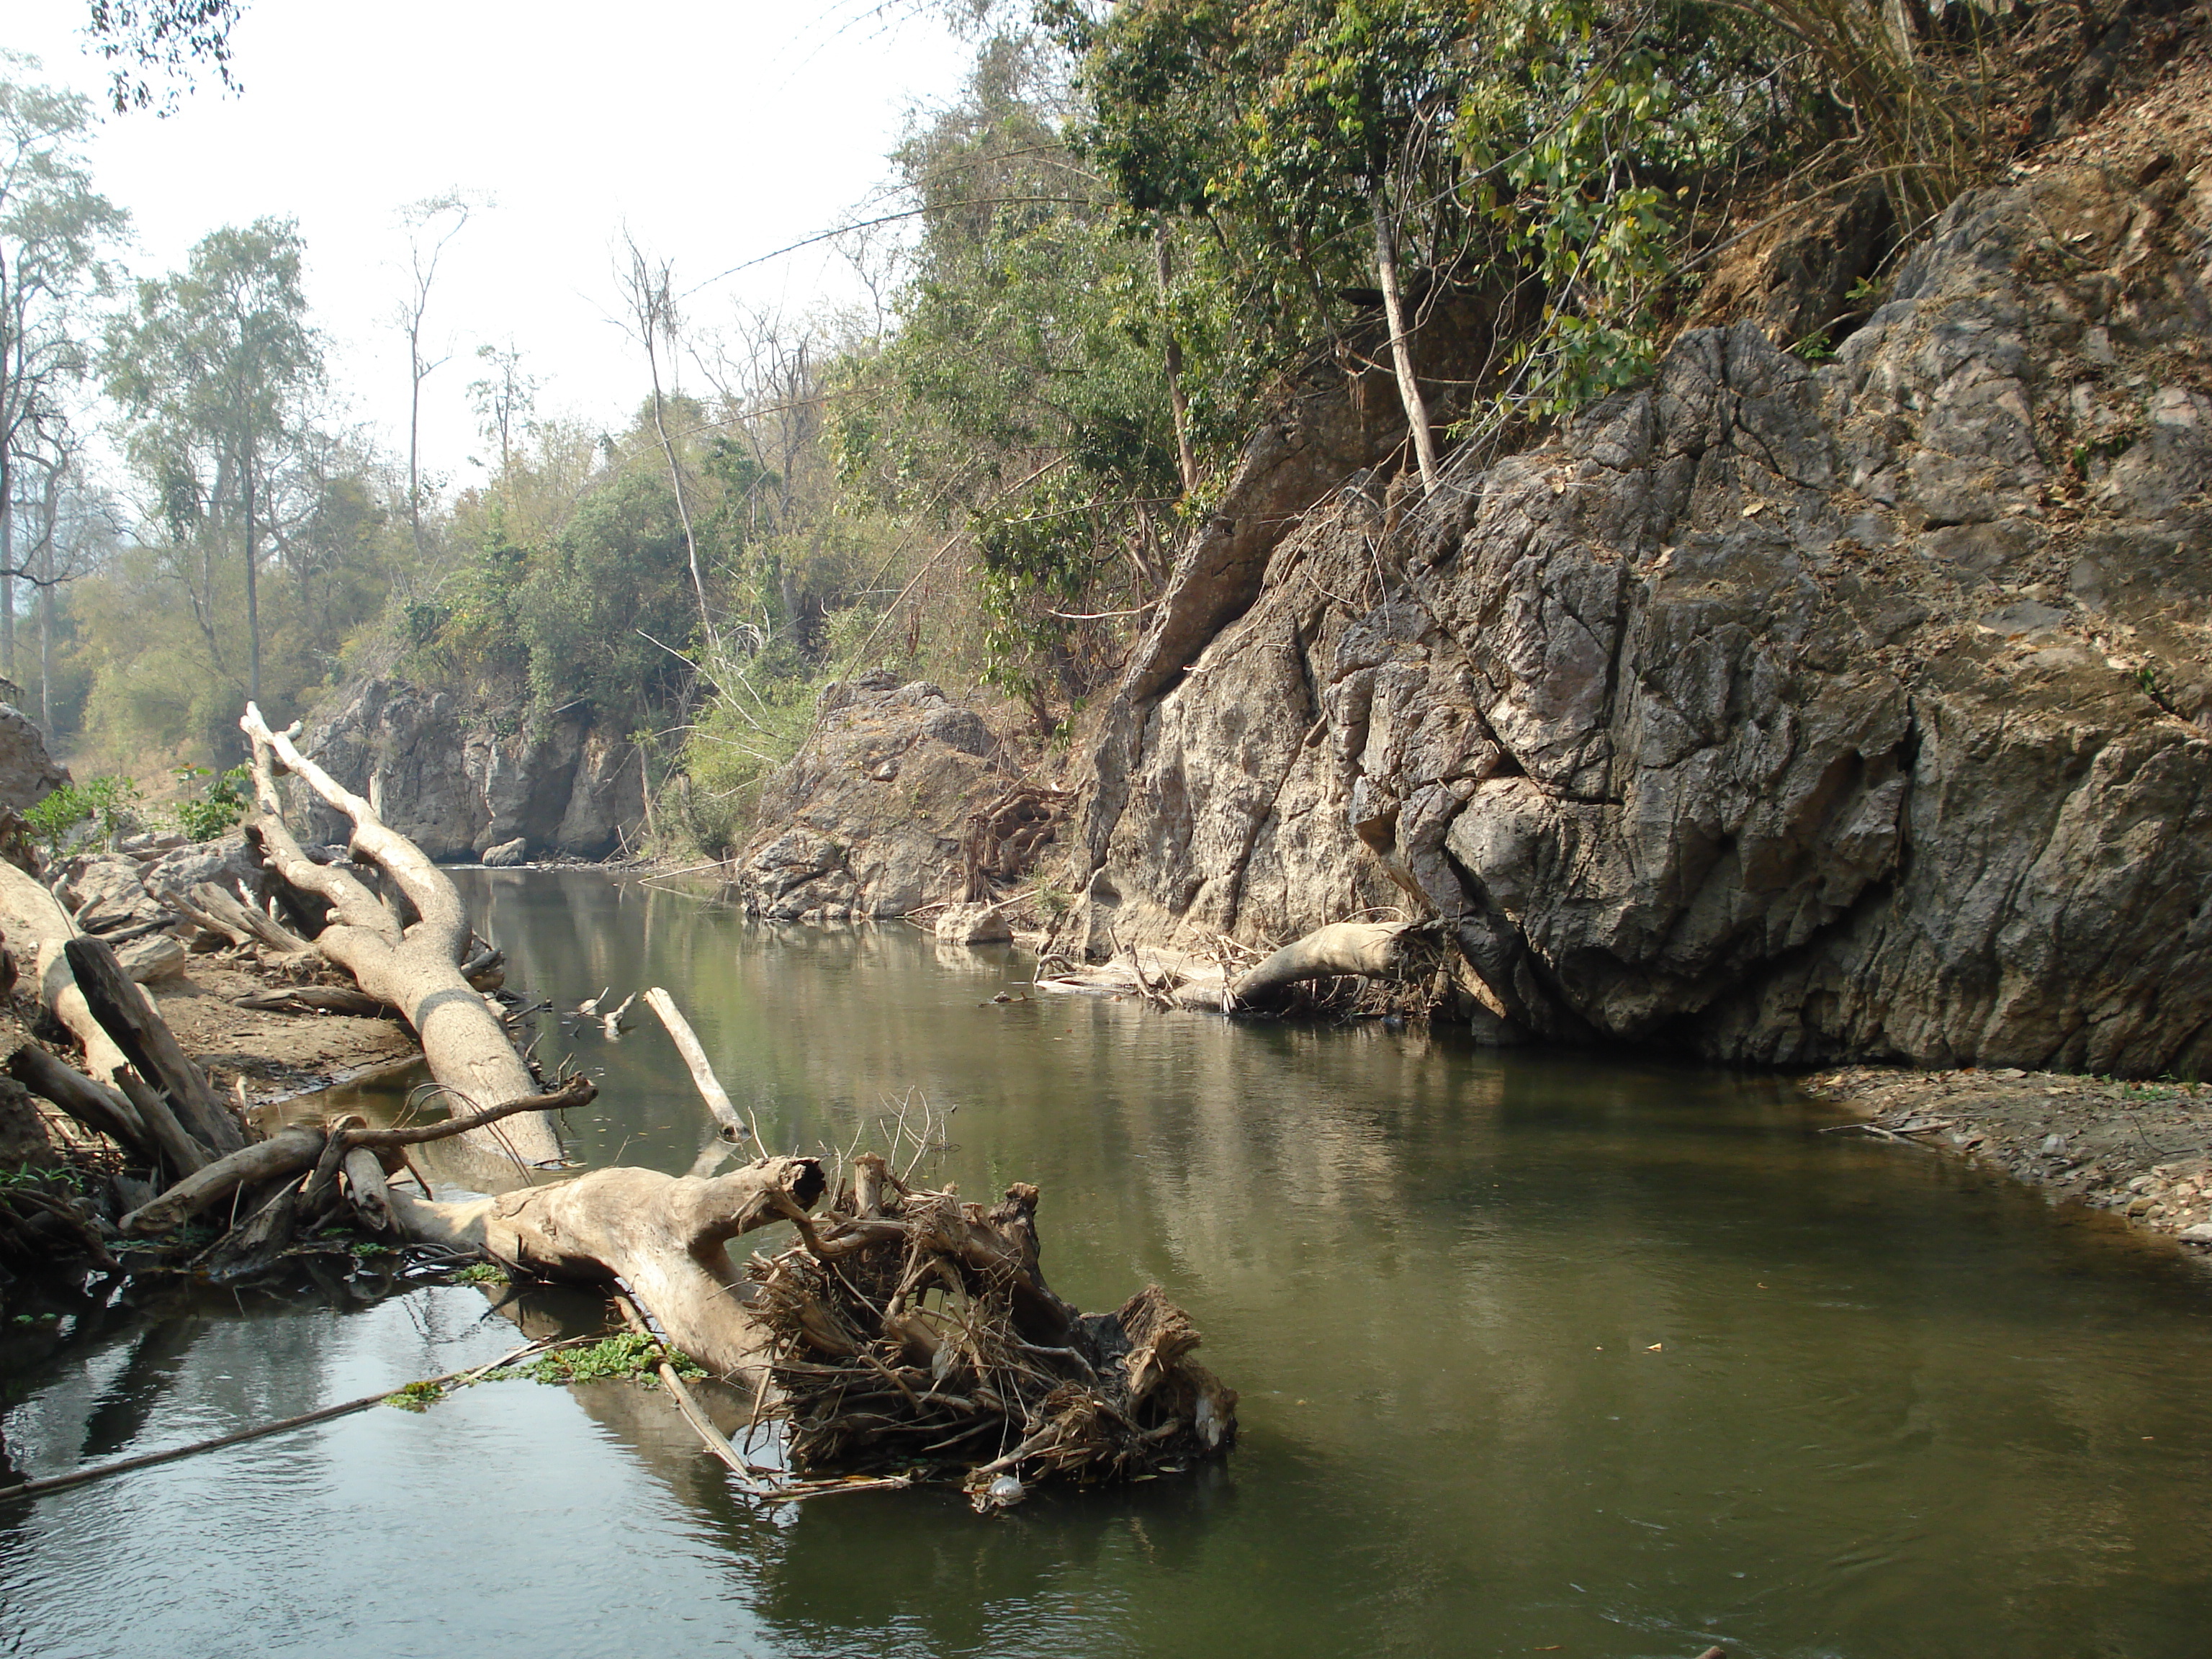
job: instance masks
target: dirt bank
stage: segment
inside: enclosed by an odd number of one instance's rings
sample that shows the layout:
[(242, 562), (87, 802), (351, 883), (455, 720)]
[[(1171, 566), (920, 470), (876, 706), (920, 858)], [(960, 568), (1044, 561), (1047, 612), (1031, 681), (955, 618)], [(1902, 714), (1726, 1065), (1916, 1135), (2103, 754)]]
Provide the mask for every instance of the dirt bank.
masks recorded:
[(1882, 1067), (1850, 1067), (1821, 1073), (1804, 1080), (1808, 1091), (1863, 1115), (1869, 1130), (2001, 1168), (2020, 1180), (2045, 1188), (2051, 1197), (2123, 1212), (2130, 1221), (2212, 1250), (2212, 1090), (2202, 1084), (2133, 1081), (2013, 1069), (1917, 1072)]

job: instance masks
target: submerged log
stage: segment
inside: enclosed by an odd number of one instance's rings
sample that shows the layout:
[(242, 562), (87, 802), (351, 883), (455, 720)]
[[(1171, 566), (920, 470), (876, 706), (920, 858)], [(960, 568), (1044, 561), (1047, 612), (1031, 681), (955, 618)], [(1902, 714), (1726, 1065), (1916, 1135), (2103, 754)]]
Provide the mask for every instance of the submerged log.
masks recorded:
[[(351, 973), (362, 992), (397, 1007), (415, 1031), (439, 1082), (473, 1105), (519, 1100), (536, 1091), (536, 1080), (495, 1014), (462, 972), (462, 959), (471, 936), (464, 907), (450, 880), (413, 842), (386, 826), (367, 800), (346, 789), (296, 749), (289, 732), (273, 732), (252, 704), (240, 724), (253, 743), (258, 809), (246, 830), (284, 881), (330, 903), (330, 920), (314, 942), (323, 954)], [(380, 868), (418, 918), (407, 925), (353, 872), (309, 860), (283, 820), (274, 779), (277, 766), (298, 777), (324, 801), (351, 820), (353, 855)], [(537, 1166), (555, 1164), (562, 1154), (557, 1135), (544, 1115), (534, 1113), (482, 1138), (477, 1144)]]

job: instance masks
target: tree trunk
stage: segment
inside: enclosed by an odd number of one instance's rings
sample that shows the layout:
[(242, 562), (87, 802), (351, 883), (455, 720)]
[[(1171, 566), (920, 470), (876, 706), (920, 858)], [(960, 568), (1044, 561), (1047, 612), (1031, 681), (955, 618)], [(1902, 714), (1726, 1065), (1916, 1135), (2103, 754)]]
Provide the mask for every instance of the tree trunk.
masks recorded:
[(249, 641), (249, 704), (258, 704), (260, 696), (260, 638), (258, 622), (258, 550), (256, 541), (256, 501), (253, 459), (249, 447), (242, 470), (245, 566), (246, 619)]
[(1295, 984), (1322, 978), (1348, 976), (1382, 977), (1395, 972), (1403, 959), (1403, 938), (1413, 923), (1342, 923), (1328, 925), (1279, 950), (1229, 985), (1228, 1000), (1231, 1006), (1261, 1005)]
[[(460, 963), (471, 934), (465, 911), (451, 882), (412, 842), (384, 825), (372, 807), (299, 752), (288, 732), (273, 732), (252, 704), (240, 724), (253, 743), (258, 811), (246, 827), (273, 867), (291, 885), (330, 902), (331, 918), (314, 942), (322, 953), (352, 974), (362, 991), (398, 1008), (414, 1030), (438, 1081), (476, 1107), (538, 1094), (539, 1084), (513, 1045), (502, 1021), (463, 975)], [(419, 919), (404, 928), (391, 910), (350, 871), (317, 865), (307, 858), (281, 818), (272, 767), (281, 765), (352, 821), (355, 857), (373, 862), (394, 882)], [(467, 1138), (482, 1149), (507, 1153), (522, 1165), (550, 1165), (562, 1157), (558, 1137), (542, 1113), (532, 1113), (499, 1126), (471, 1131)]]
[(1196, 489), (1198, 476), (1194, 448), (1189, 434), (1187, 401), (1182, 384), (1182, 353), (1169, 313), (1172, 288), (1172, 253), (1165, 222), (1156, 227), (1157, 268), (1165, 336), (1164, 362), (1174, 428), (1178, 447), (1180, 481), (1186, 495)]
[(179, 1117), (198, 1139), (219, 1155), (240, 1152), (247, 1144), (234, 1115), (215, 1094), (205, 1075), (185, 1054), (143, 992), (128, 979), (111, 947), (95, 938), (82, 936), (67, 941), (64, 951), (76, 983), (94, 1014), (143, 1079), (161, 1088)]
[(32, 876), (0, 860), (0, 927), (22, 961), (27, 945), (34, 968), (39, 1000), (78, 1041), (84, 1050), (86, 1072), (95, 1079), (104, 1079), (131, 1062), (96, 1019), (71, 974), (64, 947), (78, 931), (52, 892)]
[(739, 1279), (725, 1245), (740, 1234), (802, 1212), (821, 1195), (825, 1182), (817, 1161), (803, 1158), (770, 1158), (716, 1178), (678, 1177), (635, 1168), (605, 1169), (559, 1183), (464, 1202), (427, 1202), (397, 1187), (386, 1194), (399, 1229), (410, 1237), (463, 1249), (479, 1249), (520, 1271), (563, 1279), (604, 1283), (618, 1279), (651, 1311), (674, 1346), (726, 1378), (757, 1377), (766, 1359), (763, 1332), (727, 1287)]
[(1400, 287), (1392, 232), (1382, 185), (1379, 182), (1370, 193), (1379, 285), (1383, 295), (1395, 370), (1401, 396), (1414, 445), (1425, 496), (1435, 489), (1437, 465), (1436, 447), (1425, 399), (1418, 381)]

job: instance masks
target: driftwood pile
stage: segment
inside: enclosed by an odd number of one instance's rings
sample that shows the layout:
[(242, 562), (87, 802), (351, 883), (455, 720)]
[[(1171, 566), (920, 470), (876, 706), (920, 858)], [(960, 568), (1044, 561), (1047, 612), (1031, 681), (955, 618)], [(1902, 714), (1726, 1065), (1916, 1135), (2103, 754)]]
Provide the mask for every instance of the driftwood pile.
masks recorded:
[[(552, 1113), (589, 1103), (597, 1091), (582, 1078), (540, 1079), (513, 1042), (503, 1008), (488, 995), (500, 963), (477, 946), (446, 874), (248, 708), (258, 808), (246, 827), (297, 931), (216, 888), (165, 896), (177, 916), (240, 947), (340, 969), (350, 985), (288, 989), (286, 1006), (371, 1006), (394, 1010), (414, 1028), (451, 1117), (441, 1123), (373, 1129), (359, 1118), (289, 1125), (262, 1137), (189, 1058), (108, 941), (84, 933), (34, 878), (0, 864), (0, 924), (35, 973), (40, 1001), (81, 1044), (82, 1069), (33, 1046), (10, 1060), (16, 1079), (115, 1145), (144, 1178), (118, 1177), (130, 1205), (112, 1222), (60, 1200), (0, 1215), (0, 1224), (71, 1233), (103, 1270), (138, 1271), (141, 1242), (166, 1240), (161, 1266), (228, 1280), (316, 1250), (312, 1235), (335, 1219), (448, 1261), (490, 1258), (517, 1275), (603, 1286), (641, 1333), (649, 1315), (665, 1341), (787, 1419), (792, 1466), (897, 1471), (884, 1486), (959, 1477), (983, 1510), (1019, 1500), (1027, 1481), (1055, 1475), (1090, 1483), (1165, 1473), (1225, 1449), (1235, 1436), (1234, 1395), (1190, 1357), (1198, 1333), (1155, 1288), (1114, 1314), (1083, 1316), (1049, 1290), (1039, 1264), (1036, 1188), (1017, 1185), (991, 1210), (922, 1188), (872, 1153), (836, 1160), (850, 1176), (833, 1180), (815, 1158), (768, 1156), (717, 1176), (610, 1167), (563, 1178)], [(351, 866), (309, 856), (285, 824), (276, 779), (286, 772), (352, 821)], [(447, 1137), (508, 1186), (489, 1195), (439, 1199), (408, 1156), (410, 1146)], [(727, 1141), (751, 1140), (672, 1000), (657, 989), (644, 997), (666, 1025)], [(771, 1486), (722, 1438), (664, 1366), (702, 1438), (753, 1496), (788, 1500), (856, 1486)], [(739, 1268), (727, 1248), (744, 1233), (787, 1220), (799, 1243)]]
[(949, 1190), (920, 1190), (894, 1173), (881, 1156), (866, 1152), (854, 1160), (852, 1178), (815, 1219), (800, 1222), (801, 1242), (772, 1257), (754, 1256), (742, 1299), (775, 1340), (769, 1374), (784, 1402), (789, 1457), (799, 1470), (901, 1470), (918, 1478), (957, 1474), (980, 1510), (1018, 1500), (1026, 1484), (1050, 1476), (1091, 1485), (1177, 1471), (1225, 1450), (1234, 1440), (1236, 1395), (1192, 1357), (1200, 1334), (1155, 1285), (1140, 1291), (1115, 1313), (1083, 1315), (1050, 1290), (1041, 1270), (1036, 1187), (1017, 1183), (988, 1211)]

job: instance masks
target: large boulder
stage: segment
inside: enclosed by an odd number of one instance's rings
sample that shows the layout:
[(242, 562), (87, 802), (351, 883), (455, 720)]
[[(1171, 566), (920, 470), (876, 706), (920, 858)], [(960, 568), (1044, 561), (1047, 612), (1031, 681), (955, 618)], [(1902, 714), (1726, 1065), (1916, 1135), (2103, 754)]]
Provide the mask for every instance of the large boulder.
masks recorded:
[[(2191, 1075), (2212, 1063), (2212, 398), (2204, 268), (2188, 223), (2212, 203), (2212, 166), (2061, 167), (1958, 202), (1899, 273), (1887, 303), (1821, 367), (1783, 353), (1748, 324), (1684, 336), (1648, 387), (1600, 403), (1534, 447), (1480, 471), (1462, 463), (1431, 501), (1353, 479), (1262, 550), (1209, 531), (1184, 552), (1161, 613), (1097, 729), (1070, 878), (1085, 891), (1060, 934), (1069, 949), (1279, 942), (1370, 906), (1432, 912), (1450, 921), (1492, 1013), (1536, 1036), (1648, 1044), (1739, 1061), (1821, 1061), (1854, 1057)], [(1221, 509), (1242, 523), (1255, 461)]]
[(760, 807), (763, 830), (734, 861), (740, 901), (753, 914), (781, 920), (834, 921), (903, 915), (934, 901), (965, 897), (967, 845), (975, 813), (1007, 787), (1012, 744), (994, 732), (980, 714), (951, 701), (929, 681), (899, 684), (881, 670), (825, 690), (816, 728), (794, 759), (769, 780)]
[(39, 726), (11, 704), (0, 702), (0, 812), (21, 813), (71, 780), (67, 770), (52, 759)]

